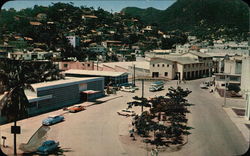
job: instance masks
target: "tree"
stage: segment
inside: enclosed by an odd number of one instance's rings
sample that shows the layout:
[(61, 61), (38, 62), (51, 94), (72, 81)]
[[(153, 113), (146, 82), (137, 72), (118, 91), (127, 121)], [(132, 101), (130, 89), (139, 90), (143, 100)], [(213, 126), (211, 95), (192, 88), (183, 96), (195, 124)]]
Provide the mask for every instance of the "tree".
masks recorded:
[[(40, 82), (46, 80), (52, 80), (62, 78), (59, 74), (59, 70), (56, 70), (51, 62), (44, 63), (38, 62), (30, 62), (11, 60), (6, 59), (0, 61), (0, 81), (4, 87), (6, 93), (0, 102), (1, 115), (7, 117), (7, 121), (14, 122), (14, 126), (16, 126), (18, 120), (25, 118), (28, 114), (27, 109), (29, 102), (25, 94), (25, 89), (33, 90), (30, 83), (35, 82)], [(14, 153), (16, 156), (16, 134), (14, 134)]]
[[(149, 111), (145, 111), (139, 116), (135, 116), (135, 125), (136, 131), (139, 135), (144, 136), (153, 136), (153, 139), (146, 139), (145, 142), (150, 143), (156, 146), (156, 148), (159, 146), (168, 146), (171, 144), (183, 144), (183, 135), (187, 135), (192, 134), (188, 131), (192, 128), (187, 126), (187, 122), (186, 113), (189, 113), (188, 106), (192, 106), (190, 105), (185, 98), (191, 93), (188, 89), (184, 90), (178, 86), (176, 89), (171, 87), (166, 95), (168, 97), (161, 96), (153, 98), (147, 102), (151, 103), (151, 107)], [(134, 106), (138, 106), (142, 103), (138, 102), (136, 103), (134, 102), (128, 103), (130, 107)], [(134, 99), (139, 100), (139, 97), (134, 97)]]
[(240, 85), (233, 84), (229, 84), (228, 86), (228, 90), (231, 91), (233, 91), (237, 93), (241, 90), (239, 86)]
[(180, 87), (177, 87), (177, 89), (175, 89), (171, 87), (170, 89), (169, 87), (169, 93), (165, 94), (170, 98), (170, 100), (168, 104), (168, 108), (166, 112), (164, 113), (168, 114), (168, 120), (170, 121), (171, 125), (172, 134), (173, 144), (179, 144), (183, 142), (183, 135), (186, 135), (191, 134), (187, 131), (191, 129), (191, 127), (186, 126), (187, 121), (186, 117), (186, 113), (190, 113), (190, 112), (187, 108), (187, 106), (191, 106), (191, 104), (189, 104), (185, 98), (192, 92), (188, 90), (189, 89), (184, 90)]

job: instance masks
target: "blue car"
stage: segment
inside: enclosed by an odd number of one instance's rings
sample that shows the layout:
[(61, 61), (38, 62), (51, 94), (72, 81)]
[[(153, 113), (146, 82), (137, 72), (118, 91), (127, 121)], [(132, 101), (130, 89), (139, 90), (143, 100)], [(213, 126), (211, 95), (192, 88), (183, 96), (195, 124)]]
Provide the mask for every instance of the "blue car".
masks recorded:
[(47, 126), (60, 122), (64, 120), (64, 117), (60, 115), (52, 115), (54, 116), (50, 116), (42, 121), (42, 124), (46, 126)]
[(45, 141), (37, 150), (37, 153), (40, 154), (48, 155), (48, 154), (53, 152), (58, 149), (59, 143), (60, 142), (56, 142), (53, 140), (49, 140)]

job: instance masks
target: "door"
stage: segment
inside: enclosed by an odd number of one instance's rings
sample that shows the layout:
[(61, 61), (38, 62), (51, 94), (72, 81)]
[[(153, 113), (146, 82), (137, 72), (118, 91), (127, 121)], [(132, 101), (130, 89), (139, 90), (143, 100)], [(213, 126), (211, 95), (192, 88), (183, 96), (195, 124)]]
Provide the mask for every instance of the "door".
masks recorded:
[(152, 72), (152, 77), (159, 77), (159, 72)]

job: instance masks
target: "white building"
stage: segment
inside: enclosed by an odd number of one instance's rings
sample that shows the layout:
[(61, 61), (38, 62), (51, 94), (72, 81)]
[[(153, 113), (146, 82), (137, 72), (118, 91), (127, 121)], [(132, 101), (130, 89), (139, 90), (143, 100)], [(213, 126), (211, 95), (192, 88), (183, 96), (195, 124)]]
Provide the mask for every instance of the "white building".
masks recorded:
[(202, 53), (196, 52), (190, 52), (177, 56), (169, 55), (168, 57), (162, 58), (151, 58), (150, 63), (150, 75), (153, 77), (159, 77), (171, 79), (177, 79), (177, 78), (181, 80), (184, 79), (192, 79), (202, 77), (206, 75), (207, 77), (212, 71), (212, 64), (213, 64), (211, 56)]
[(59, 56), (61, 54), (59, 53), (58, 52), (54, 54), (53, 52), (47, 52), (43, 51), (45, 52), (16, 52), (10, 53), (8, 54), (8, 58), (15, 60), (45, 60), (51, 57), (55, 56)]
[(69, 42), (74, 48), (80, 45), (80, 38), (77, 36), (66, 36), (66, 37), (69, 41)]
[(242, 59), (242, 63), (241, 78), (241, 90), (244, 92), (250, 91), (250, 57), (245, 57), (247, 58)]
[(235, 57), (228, 58), (223, 60), (224, 62), (224, 69), (223, 73), (215, 73), (215, 86), (218, 88), (224, 89), (225, 87), (225, 83), (231, 84), (235, 84), (240, 86), (241, 82), (242, 66), (242, 61), (243, 57), (239, 56), (235, 56)]
[(145, 52), (145, 56), (147, 59), (155, 57), (158, 57), (163, 58), (173, 52), (172, 51), (171, 49), (156, 49), (148, 52)]
[(188, 52), (190, 47), (191, 47), (191, 45), (187, 43), (188, 44), (180, 45), (176, 45), (176, 53), (184, 53)]
[(241, 74), (242, 72), (241, 73), (242, 67), (242, 57), (233, 57), (227, 60), (226, 58), (224, 61), (224, 73), (227, 74)]

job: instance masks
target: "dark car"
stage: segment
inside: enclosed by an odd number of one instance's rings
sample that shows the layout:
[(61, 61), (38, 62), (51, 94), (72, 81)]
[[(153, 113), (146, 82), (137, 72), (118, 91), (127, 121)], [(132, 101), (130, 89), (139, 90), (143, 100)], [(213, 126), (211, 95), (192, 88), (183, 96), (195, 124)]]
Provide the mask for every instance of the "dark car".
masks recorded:
[(45, 141), (37, 150), (37, 153), (40, 154), (48, 155), (48, 154), (53, 152), (57, 150), (59, 146), (59, 142), (55, 142), (54, 140), (49, 140)]

